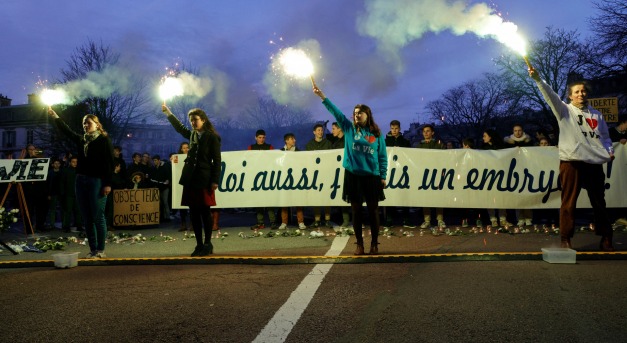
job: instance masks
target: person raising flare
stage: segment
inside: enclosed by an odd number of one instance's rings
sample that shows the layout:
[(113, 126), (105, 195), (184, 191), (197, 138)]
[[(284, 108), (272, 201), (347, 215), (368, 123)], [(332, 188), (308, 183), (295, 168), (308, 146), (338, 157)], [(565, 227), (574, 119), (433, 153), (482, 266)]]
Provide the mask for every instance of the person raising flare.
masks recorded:
[[(215, 191), (218, 186), (221, 170), (221, 139), (204, 111), (198, 108), (191, 109), (187, 114), (192, 127), (191, 131), (181, 123), (166, 105), (162, 105), (162, 110), (176, 131), (190, 141), (188, 154), (185, 160), (179, 183), (183, 186), (181, 204), (189, 207), (190, 219), (195, 235), (197, 244), (191, 256), (206, 256), (213, 253), (213, 247), (211, 240), (213, 222), (210, 207), (216, 205), (215, 198)], [(203, 241), (203, 227), (205, 236)]]
[(568, 93), (569, 103), (564, 103), (551, 87), (541, 79), (539, 75), (533, 68), (529, 68), (529, 75), (536, 83), (545, 100), (546, 100), (558, 122), (560, 132), (558, 144), (560, 164), (559, 171), (562, 190), (561, 196), (560, 219), (560, 226), (561, 246), (565, 248), (572, 248), (571, 240), (575, 234), (574, 222), (577, 199), (582, 188), (586, 189), (594, 214), (594, 226), (596, 234), (602, 237), (600, 243), (600, 249), (604, 251), (614, 251), (612, 242), (613, 232), (608, 216), (604, 192), (605, 188), (605, 176), (602, 165), (614, 159), (614, 152), (607, 125), (601, 113), (589, 105), (588, 100), (590, 89), (586, 81), (576, 81), (568, 84)]
[(387, 157), (385, 139), (374, 120), (371, 110), (367, 105), (359, 104), (354, 107), (352, 121), (346, 118), (342, 112), (330, 101), (314, 83), (313, 92), (323, 100), (322, 102), (329, 112), (333, 115), (345, 134), (345, 143), (343, 165), (345, 169), (342, 196), (343, 200), (351, 204), (353, 219), (353, 227), (357, 242), (357, 246), (354, 255), (364, 255), (362, 229), (363, 218), (362, 211), (362, 203), (366, 201), (371, 227), (371, 245), (369, 253), (373, 255), (378, 253), (379, 219), (378, 202), (385, 199), (384, 190), (387, 174)]
[(86, 258), (105, 258), (105, 242), (107, 235), (107, 228), (105, 212), (107, 197), (111, 191), (111, 182), (114, 166), (113, 146), (109, 137), (99, 121), (98, 117), (92, 114), (85, 115), (82, 120), (84, 135), (72, 131), (66, 123), (50, 108), (47, 113), (54, 119), (55, 126), (78, 146), (78, 163), (76, 171), (76, 199), (79, 205), (85, 226), (85, 232), (89, 243), (90, 251)]

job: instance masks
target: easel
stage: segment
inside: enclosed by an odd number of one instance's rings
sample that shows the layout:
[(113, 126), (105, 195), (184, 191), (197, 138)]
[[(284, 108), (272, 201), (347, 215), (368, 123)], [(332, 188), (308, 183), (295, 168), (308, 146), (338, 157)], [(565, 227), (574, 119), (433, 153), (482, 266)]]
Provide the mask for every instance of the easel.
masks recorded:
[[(12, 182), (8, 184), (8, 185), (6, 190), (0, 203), (0, 207), (4, 207), (3, 206), (7, 198), (12, 186), (15, 184), (17, 193), (18, 202), (22, 219), (25, 224), (24, 231), (28, 236), (27, 228), (29, 228), (32, 235), (34, 235), (34, 231), (32, 225), (24, 192), (23, 187), (21, 183)], [(0, 238), (0, 244), (8, 250), (15, 255), (19, 254), (11, 248), (4, 242)], [(20, 158), (24, 158), (25, 152), (23, 149)], [(27, 222), (28, 227), (26, 225)]]

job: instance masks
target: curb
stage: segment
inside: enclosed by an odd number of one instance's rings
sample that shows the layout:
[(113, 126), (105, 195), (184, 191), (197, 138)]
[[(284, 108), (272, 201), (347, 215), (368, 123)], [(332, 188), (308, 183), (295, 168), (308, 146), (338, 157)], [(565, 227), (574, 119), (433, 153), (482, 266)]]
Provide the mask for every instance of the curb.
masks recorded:
[[(290, 256), (270, 257), (248, 256), (222, 256), (216, 255), (208, 257), (178, 257), (156, 258), (117, 258), (93, 259), (78, 259), (78, 266), (119, 266), (142, 265), (204, 265), (217, 264), (263, 265), (310, 264), (350, 264), (373, 263), (418, 263), (441, 262), (488, 261), (542, 261), (542, 252), (492, 252), (490, 253), (466, 253), (432, 254), (377, 255), (349, 256)], [(627, 260), (627, 252), (577, 252), (577, 260)], [(0, 262), (0, 268), (19, 268), (54, 267), (54, 260), (22, 260)]]

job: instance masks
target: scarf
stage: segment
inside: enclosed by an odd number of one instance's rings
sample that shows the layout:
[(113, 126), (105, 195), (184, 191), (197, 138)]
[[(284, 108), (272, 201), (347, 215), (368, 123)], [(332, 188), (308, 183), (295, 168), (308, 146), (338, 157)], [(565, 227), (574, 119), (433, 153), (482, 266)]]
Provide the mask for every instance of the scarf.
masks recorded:
[(84, 136), (84, 153), (85, 157), (87, 157), (88, 151), (88, 147), (89, 143), (93, 141), (99, 137), (100, 136), (100, 132), (99, 131), (95, 131), (92, 133), (85, 133)]

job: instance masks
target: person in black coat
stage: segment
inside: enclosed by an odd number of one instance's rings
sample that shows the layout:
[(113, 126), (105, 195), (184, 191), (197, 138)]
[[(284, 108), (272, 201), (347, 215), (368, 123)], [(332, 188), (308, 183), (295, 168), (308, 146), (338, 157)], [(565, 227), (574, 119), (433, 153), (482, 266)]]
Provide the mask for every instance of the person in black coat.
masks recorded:
[[(220, 137), (204, 111), (198, 108), (191, 109), (188, 113), (188, 117), (193, 130), (190, 130), (181, 123), (166, 105), (162, 105), (162, 110), (176, 131), (190, 141), (190, 148), (182, 170), (179, 182), (183, 187), (183, 191), (181, 205), (189, 206), (191, 223), (196, 237), (197, 245), (191, 256), (205, 256), (213, 253), (213, 246), (211, 242), (211, 236), (213, 224), (210, 207), (216, 205), (215, 198), (215, 191), (218, 187), (221, 171), (221, 141)], [(203, 227), (205, 236), (203, 241)]]

